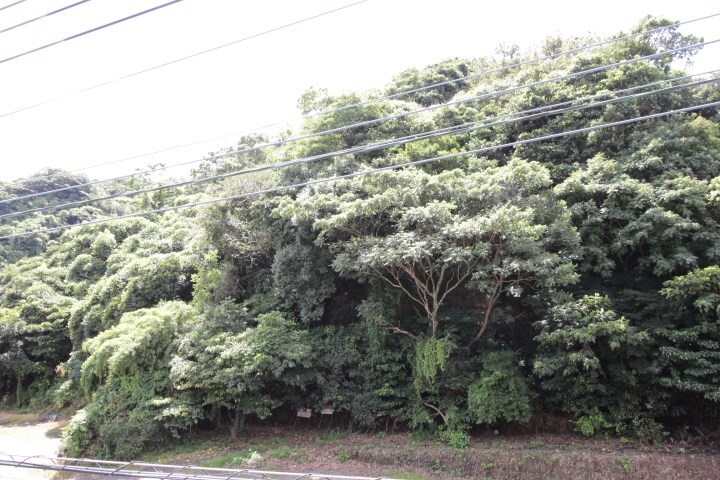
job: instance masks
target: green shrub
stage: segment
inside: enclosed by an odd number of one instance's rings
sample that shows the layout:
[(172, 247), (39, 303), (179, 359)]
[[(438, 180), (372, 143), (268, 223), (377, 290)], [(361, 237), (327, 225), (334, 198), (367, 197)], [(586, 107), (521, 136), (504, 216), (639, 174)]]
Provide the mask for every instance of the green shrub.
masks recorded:
[(606, 419), (598, 409), (594, 409), (591, 413), (579, 417), (575, 422), (575, 429), (577, 431), (585, 436), (590, 437), (594, 436), (611, 428), (614, 425)]
[(454, 448), (463, 449), (467, 448), (470, 444), (470, 436), (466, 431), (453, 429), (446, 429), (441, 431), (439, 435), (442, 440), (447, 443)]
[(661, 424), (654, 420), (649, 418), (637, 418), (632, 421), (630, 427), (634, 436), (644, 444), (662, 444), (668, 435)]
[(167, 398), (172, 389), (166, 372), (144, 372), (118, 378), (114, 378), (97, 389), (89, 405), (75, 415), (64, 433), (63, 452), (69, 456), (95, 456), (103, 458), (125, 459), (130, 460), (138, 457), (150, 447), (192, 427), (203, 415), (202, 408), (180, 398)]
[(73, 417), (67, 426), (63, 430), (62, 434), (63, 442), (62, 450), (63, 454), (72, 457), (78, 457), (83, 455), (92, 444), (93, 436), (88, 424), (87, 413), (86, 409), (80, 409)]
[(647, 333), (634, 327), (630, 321), (613, 310), (609, 297), (597, 295), (575, 299), (566, 297), (551, 309), (546, 319), (536, 323), (542, 332), (535, 338), (539, 345), (534, 365), (534, 372), (539, 378), (547, 403), (575, 417), (583, 433), (597, 434), (598, 430), (611, 429), (621, 434), (633, 419), (650, 414), (662, 405), (662, 398), (651, 384), (652, 366), (648, 360), (650, 342)]
[(77, 383), (68, 380), (64, 380), (55, 387), (51, 392), (52, 398), (52, 406), (56, 409), (62, 409), (67, 407), (82, 397), (82, 392)]
[(479, 379), (472, 383), (468, 390), (468, 412), (472, 420), (479, 424), (486, 424), (491, 425), (501, 421), (528, 422), (532, 414), (532, 408), (531, 403), (532, 397), (528, 382), (519, 370), (516, 355), (510, 351), (488, 352), (482, 359), (483, 369)]

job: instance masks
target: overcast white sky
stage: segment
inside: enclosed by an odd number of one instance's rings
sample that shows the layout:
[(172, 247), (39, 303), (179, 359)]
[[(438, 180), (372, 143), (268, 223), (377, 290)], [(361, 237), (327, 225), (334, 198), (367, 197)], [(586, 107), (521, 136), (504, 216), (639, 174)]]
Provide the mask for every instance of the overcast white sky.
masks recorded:
[[(451, 57), (475, 57), (491, 54), (500, 43), (535, 44), (547, 35), (609, 34), (628, 29), (646, 14), (663, 15), (675, 20), (687, 20), (720, 11), (720, 2), (705, 0), (606, 0), (595, 2), (544, 0), (486, 1), (474, 0), (371, 0), (340, 12), (82, 94), (0, 119), (0, 180), (11, 180), (49, 166), (74, 169), (213, 137), (246, 131), (272, 122), (297, 117), (296, 100), (309, 86), (326, 87), (333, 93), (382, 87), (396, 74), (409, 67), (419, 67)], [(0, 65), (0, 115), (29, 105), (354, 2), (348, 0), (186, 0), (177, 4), (88, 36)], [(93, 0), (78, 7), (0, 35), (0, 58), (4, 58), (159, 4), (164, 0)], [(155, 162), (176, 163), (190, 160), (237, 141), (230, 135), (226, 139), (87, 171), (92, 178), (119, 175)], [(0, 12), (0, 29), (72, 3), (76, 0), (30, 0)], [(706, 40), (718, 38), (720, 20), (714, 19), (689, 25), (682, 32), (703, 35)], [(695, 71), (720, 68), (720, 46), (707, 47), (696, 62)], [(13, 2), (2, 0), (0, 7)]]

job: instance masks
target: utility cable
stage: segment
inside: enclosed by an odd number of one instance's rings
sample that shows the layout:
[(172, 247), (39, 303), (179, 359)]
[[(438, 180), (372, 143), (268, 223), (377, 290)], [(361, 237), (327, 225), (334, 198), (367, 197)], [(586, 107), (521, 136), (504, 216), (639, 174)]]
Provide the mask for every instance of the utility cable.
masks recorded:
[(34, 22), (68, 10), (76, 6), (77, 6), (88, 2), (92, 0), (80, 0), (80, 1), (52, 11), (45, 14), (6, 28), (0, 30), (0, 34), (7, 32), (12, 30), (29, 24)]
[(82, 32), (50, 43), (0, 60), (0, 64), (8, 62), (46, 49), (84, 36), (127, 21), (180, 2), (181, 0), (174, 0), (134, 14)]
[(213, 199), (166, 207), (148, 211), (89, 221), (76, 224), (30, 231), (0, 236), (1, 240), (52, 232), (115, 221), (141, 217), (188, 208), (210, 205), (216, 203), (237, 200), (265, 194), (277, 193), (320, 184), (350, 179), (366, 175), (431, 163), (443, 160), (492, 151), (554, 139), (614, 127), (621, 126), (648, 120), (720, 106), (720, 100), (709, 103), (699, 105), (608, 123), (527, 139), (461, 152), (383, 167), (366, 170), (358, 172), (299, 183)]
[[(667, 51), (596, 67), (560, 76), (529, 83), (450, 102), (426, 107), (422, 109), (404, 112), (375, 119), (368, 120), (309, 134), (247, 148), (239, 151), (233, 152), (234, 154), (245, 153), (259, 150), (263, 148), (280, 146), (291, 143), (324, 135), (341, 132), (364, 126), (376, 124), (438, 109), (500, 96), (521, 90), (547, 84), (571, 79), (642, 61), (655, 59), (671, 54), (720, 42), (720, 38), (710, 41), (693, 44)], [(97, 180), (31, 194), (0, 200), (0, 204), (11, 203), (23, 199), (33, 198), (55, 193), (72, 190), (88, 186), (107, 183), (167, 169), (167, 167), (158, 167), (158, 168), (101, 180)]]
[[(294, 121), (299, 121), (367, 105), (373, 103), (393, 99), (446, 85), (505, 71), (510, 69), (554, 59), (614, 43), (647, 35), (720, 16), (720, 12), (717, 13), (648, 30), (611, 39), (601, 42), (537, 58), (531, 59), (454, 79), (448, 80), (425, 86), (403, 91), (353, 104), (335, 108), (325, 111), (312, 113), (292, 120), (280, 121), (240, 132), (170, 147), (147, 153), (127, 157), (68, 171), (67, 173), (74, 173), (157, 154), (228, 137), (246, 134), (265, 129), (279, 126)], [(94, 85), (13, 111), (0, 115), (1, 118), (33, 108), (48, 104), (71, 96), (79, 94), (134, 76), (199, 55), (207, 52), (200, 52), (188, 57), (184, 57), (162, 65)], [(62, 174), (50, 174), (35, 178), (52, 177)], [(212, 50), (227, 46), (223, 45)], [(242, 39), (233, 43), (246, 40)], [(355, 5), (351, 4), (343, 8)]]
[[(149, 152), (89, 166), (72, 170), (68, 170), (58, 173), (34, 176), (22, 179), (16, 180), (12, 183), (21, 184), (40, 179), (51, 178), (71, 173), (75, 173), (84, 171), (99, 167), (153, 155), (200, 144), (229, 137), (246, 134), (266, 127), (261, 127), (254, 130), (238, 132), (204, 139)], [(636, 89), (674, 82), (692, 78), (698, 76), (708, 75), (720, 73), (720, 70), (712, 70), (700, 73), (667, 79), (637, 87), (632, 87), (627, 89), (615, 91), (616, 94), (632, 91)], [(245, 152), (241, 150), (236, 152), (213, 155), (199, 159), (168, 165), (162, 169), (168, 169), (191, 164), (218, 159)], [(327, 114), (336, 112), (359, 104), (346, 106), (323, 112), (321, 114)], [(135, 173), (140, 175), (152, 173), (158, 169), (150, 169)], [(260, 148), (277, 146), (275, 142), (258, 147)], [(594, 96), (584, 98), (586, 99), (597, 98)], [(278, 125), (279, 123), (266, 126), (268, 127)], [(310, 115), (303, 118), (309, 118), (314, 115)]]
[[(295, 21), (255, 34), (227, 43), (172, 60), (167, 62), (106, 81), (66, 94), (0, 115), (1, 118), (43, 105), (47, 104), (72, 96), (89, 91), (130, 78), (174, 64), (208, 53), (271, 33), (331, 14), (369, 1), (370, 0), (360, 0), (349, 4)], [(174, 3), (182, 0), (174, 0)]]
[[(61, 210), (119, 198), (129, 198), (139, 195), (167, 189), (218, 181), (237, 176), (284, 168), (291, 166), (308, 163), (337, 156), (364, 153), (399, 146), (418, 141), (442, 137), (448, 135), (455, 136), (469, 133), (473, 131), (563, 114), (642, 98), (687, 88), (692, 88), (720, 83), (720, 78), (679, 85), (642, 93), (624, 96), (579, 106), (562, 108), (555, 107), (581, 102), (593, 97), (568, 101), (495, 117), (420, 133), (367, 145), (359, 146), (312, 156), (289, 160), (273, 164), (263, 165), (203, 178), (184, 181), (166, 185), (162, 185), (99, 197), (79, 200), (62, 204), (34, 208), (0, 215), (1, 219), (48, 211)], [(596, 98), (616, 95), (618, 91), (592, 96)], [(543, 113), (525, 114), (549, 109), (556, 108)], [(500, 121), (500, 118), (518, 117)]]
[(7, 9), (27, 1), (28, 0), (19, 0), (15, 2), (2, 7), (0, 7), (0, 11)]

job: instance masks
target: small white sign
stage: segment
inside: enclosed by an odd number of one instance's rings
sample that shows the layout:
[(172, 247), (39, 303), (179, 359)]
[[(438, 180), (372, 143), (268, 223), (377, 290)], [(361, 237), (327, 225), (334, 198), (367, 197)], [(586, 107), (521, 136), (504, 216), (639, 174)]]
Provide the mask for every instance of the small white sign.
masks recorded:
[(309, 408), (302, 408), (297, 410), (297, 417), (304, 418), (311, 418), (313, 409)]

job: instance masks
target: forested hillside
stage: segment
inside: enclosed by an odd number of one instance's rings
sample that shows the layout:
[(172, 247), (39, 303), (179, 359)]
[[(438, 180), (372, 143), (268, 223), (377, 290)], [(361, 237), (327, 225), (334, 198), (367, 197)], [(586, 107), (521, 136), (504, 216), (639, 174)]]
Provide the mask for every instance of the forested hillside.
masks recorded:
[[(307, 119), (300, 130), (275, 138), (246, 136), (222, 158), (211, 157), (192, 172), (195, 179), (296, 159), (309, 159), (290, 166), (68, 208), (64, 204), (155, 186), (149, 177), (95, 185), (83, 176), (53, 170), (0, 186), (0, 236), (85, 222), (229, 196), (235, 200), (150, 215), (0, 240), (0, 395), (6, 404), (34, 408), (80, 408), (65, 432), (66, 454), (133, 459), (153, 443), (203, 427), (241, 430), (245, 421), (289, 421), (296, 408), (329, 406), (358, 429), (406, 428), (430, 432), (459, 447), (478, 429), (544, 429), (563, 423), (586, 435), (609, 434), (661, 439), (665, 432), (717, 435), (720, 427), (720, 112), (717, 106), (535, 142), (518, 141), (719, 101), (720, 77), (681, 78), (695, 47), (605, 70), (597, 67), (690, 46), (702, 40), (669, 29), (546, 61), (530, 60), (597, 42), (590, 38), (549, 38), (536, 50), (505, 49), (492, 58), (456, 59), (400, 73), (382, 90), (333, 96), (321, 89), (310, 89), (297, 104)], [(441, 160), (260, 195), (244, 194), (436, 157)], [(634, 33), (672, 24), (667, 20), (645, 19)], [(12, 202), (11, 198), (49, 191), (55, 192)], [(471, 76), (438, 88), (420, 87)], [(568, 111), (541, 113), (555, 103)], [(9, 214), (57, 205), (33, 214)], [(516, 120), (524, 110), (537, 115)]]

